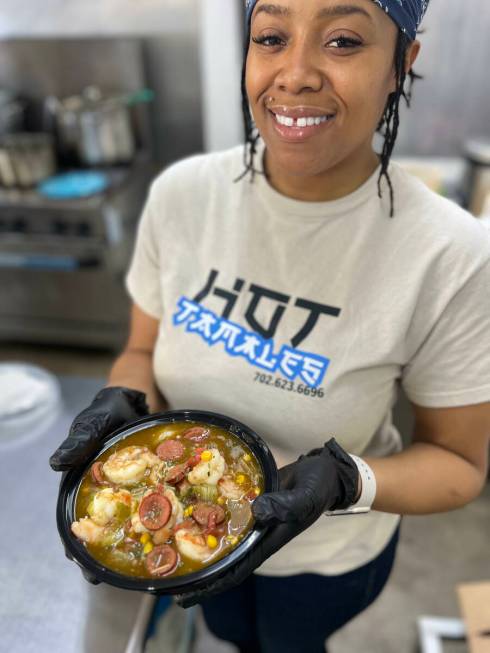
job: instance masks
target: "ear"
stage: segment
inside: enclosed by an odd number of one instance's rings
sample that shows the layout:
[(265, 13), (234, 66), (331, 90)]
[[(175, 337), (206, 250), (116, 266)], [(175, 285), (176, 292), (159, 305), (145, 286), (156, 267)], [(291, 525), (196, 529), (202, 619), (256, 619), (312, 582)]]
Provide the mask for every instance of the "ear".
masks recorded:
[(418, 40), (414, 40), (410, 45), (407, 50), (405, 60), (405, 71), (407, 75), (414, 63), (417, 58), (421, 48), (421, 44)]
[[(420, 42), (416, 40), (412, 41), (407, 49), (405, 57), (405, 72), (407, 75), (414, 63), (419, 53), (421, 46)], [(396, 91), (396, 84), (397, 82), (394, 71), (394, 66), (393, 69), (393, 73), (389, 91), (390, 94)]]

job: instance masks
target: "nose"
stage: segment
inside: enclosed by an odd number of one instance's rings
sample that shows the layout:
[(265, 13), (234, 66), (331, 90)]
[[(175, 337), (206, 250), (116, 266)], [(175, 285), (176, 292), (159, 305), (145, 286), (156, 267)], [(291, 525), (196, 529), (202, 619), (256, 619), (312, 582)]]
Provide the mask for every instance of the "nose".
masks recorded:
[(324, 74), (317, 60), (317, 53), (313, 51), (310, 45), (305, 42), (297, 42), (299, 43), (289, 45), (283, 53), (280, 63), (280, 68), (275, 79), (275, 84), (279, 90), (293, 94), (298, 94), (307, 91), (320, 91), (325, 80)]

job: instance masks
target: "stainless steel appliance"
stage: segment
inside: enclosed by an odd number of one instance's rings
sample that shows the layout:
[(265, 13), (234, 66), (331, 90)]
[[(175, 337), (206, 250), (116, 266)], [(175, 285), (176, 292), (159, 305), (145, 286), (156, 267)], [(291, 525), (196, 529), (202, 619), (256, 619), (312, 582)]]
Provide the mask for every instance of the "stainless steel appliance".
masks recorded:
[(22, 132), (5, 135), (0, 142), (0, 185), (8, 188), (13, 187), (31, 187), (55, 173), (57, 165), (55, 149), (52, 135), (48, 133)]
[(7, 340), (97, 346), (119, 349), (126, 338), (129, 303), (123, 284), (123, 277), (129, 263), (136, 225), (154, 169), (144, 157), (139, 157), (131, 167), (104, 169), (110, 182), (107, 190), (87, 198), (63, 200), (47, 199), (35, 190), (0, 189), (0, 339)]
[(60, 148), (66, 157), (75, 159), (77, 163), (88, 166), (101, 165), (111, 165), (130, 162), (134, 157), (136, 149), (135, 137), (133, 131), (132, 116), (129, 108), (139, 103), (152, 101), (154, 95), (148, 88), (131, 94), (104, 95), (97, 86), (88, 86), (79, 94), (60, 100), (54, 96), (47, 97), (45, 108), (45, 116), (47, 124), (54, 120)]

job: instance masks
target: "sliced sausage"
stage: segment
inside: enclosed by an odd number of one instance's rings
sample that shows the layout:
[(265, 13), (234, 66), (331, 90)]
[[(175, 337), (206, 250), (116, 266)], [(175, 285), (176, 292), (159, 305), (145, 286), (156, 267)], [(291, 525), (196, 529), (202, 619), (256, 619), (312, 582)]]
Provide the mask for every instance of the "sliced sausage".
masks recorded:
[(91, 467), (91, 476), (94, 482), (102, 485), (106, 485), (108, 484), (105, 478), (102, 470), (104, 462), (95, 462)]
[(167, 483), (175, 485), (184, 479), (188, 468), (187, 463), (177, 465), (173, 466), (167, 473), (165, 479)]
[(210, 432), (209, 429), (201, 427), (193, 427), (188, 429), (182, 433), (182, 437), (189, 439), (195, 442), (199, 442), (207, 438)]
[(202, 503), (195, 505), (192, 514), (192, 516), (199, 525), (209, 528), (215, 528), (217, 524), (222, 523), (225, 519), (225, 512), (221, 506)]
[(166, 440), (157, 447), (156, 452), (157, 456), (161, 459), (165, 461), (172, 462), (176, 461), (182, 458), (185, 452), (185, 448), (183, 444), (177, 440)]
[(159, 493), (153, 491), (153, 493), (143, 498), (139, 507), (139, 515), (142, 525), (149, 530), (157, 530), (165, 526), (171, 516), (172, 508), (170, 502), (166, 497)]
[(146, 568), (152, 576), (159, 576), (159, 577), (167, 575), (175, 570), (178, 560), (178, 556), (175, 550), (170, 546), (166, 544), (162, 544), (153, 548), (153, 550), (147, 555), (145, 560)]

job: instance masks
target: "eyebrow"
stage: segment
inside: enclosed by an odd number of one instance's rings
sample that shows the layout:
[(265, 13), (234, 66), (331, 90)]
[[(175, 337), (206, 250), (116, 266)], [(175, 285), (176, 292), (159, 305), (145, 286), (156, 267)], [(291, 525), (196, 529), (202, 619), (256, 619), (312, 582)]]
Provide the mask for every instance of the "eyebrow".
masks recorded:
[[(355, 5), (335, 5), (330, 7), (325, 7), (318, 12), (317, 17), (319, 19), (360, 14), (368, 18), (372, 22), (372, 16), (364, 9)], [(281, 5), (269, 4), (262, 4), (257, 7), (255, 16), (263, 12), (275, 16), (285, 16), (287, 17), (291, 15), (291, 10), (287, 7)]]

